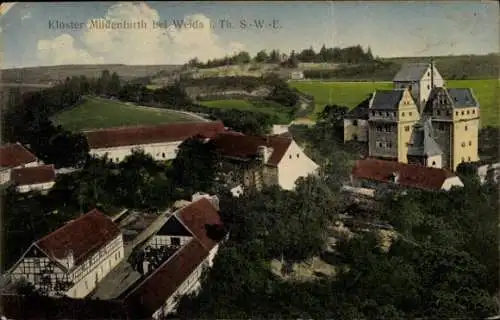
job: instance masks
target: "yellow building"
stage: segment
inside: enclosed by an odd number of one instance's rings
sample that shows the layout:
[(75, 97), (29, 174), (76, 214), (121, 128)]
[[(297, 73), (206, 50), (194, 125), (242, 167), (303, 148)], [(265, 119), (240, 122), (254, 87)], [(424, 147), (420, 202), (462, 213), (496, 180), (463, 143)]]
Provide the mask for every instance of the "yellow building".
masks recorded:
[(362, 103), (348, 114), (344, 122), (344, 141), (355, 140), (363, 142), (367, 140), (369, 157), (396, 161), (404, 163), (419, 163), (426, 166), (455, 170), (460, 163), (478, 161), (478, 137), (480, 116), (478, 102), (470, 88), (447, 89), (444, 81), (432, 62), (428, 63), (406, 64), (393, 79), (394, 86), (393, 90), (376, 90), (366, 104)]

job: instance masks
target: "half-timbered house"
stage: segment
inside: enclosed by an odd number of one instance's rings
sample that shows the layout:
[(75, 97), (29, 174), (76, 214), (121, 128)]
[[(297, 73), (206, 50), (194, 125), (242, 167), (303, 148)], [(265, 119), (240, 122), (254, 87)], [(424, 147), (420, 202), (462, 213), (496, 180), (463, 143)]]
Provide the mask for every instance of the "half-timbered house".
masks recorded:
[(66, 296), (74, 298), (82, 298), (88, 295), (96, 286), (124, 257), (124, 248), (121, 230), (109, 218), (99, 211), (95, 209), (67, 223), (62, 227), (33, 243), (8, 273), (13, 281), (17, 281), (23, 278), (33, 285), (40, 293), (50, 296)]

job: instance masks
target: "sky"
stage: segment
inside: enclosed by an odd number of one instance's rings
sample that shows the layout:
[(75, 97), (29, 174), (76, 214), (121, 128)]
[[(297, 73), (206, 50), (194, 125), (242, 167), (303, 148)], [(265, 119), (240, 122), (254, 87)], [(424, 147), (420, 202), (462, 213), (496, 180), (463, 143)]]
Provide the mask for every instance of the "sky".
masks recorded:
[[(312, 47), (317, 51), (323, 44), (329, 47), (344, 47), (359, 44), (365, 48), (370, 47), (374, 56), (387, 57), (474, 54), (486, 54), (499, 51), (499, 9), (496, 1), (416, 2), (348, 2), (344, 1), (302, 2), (215, 2), (102, 2), (16, 3), (2, 4), (0, 20), (0, 60), (3, 68), (73, 64), (131, 64), (135, 65), (182, 64), (195, 57), (202, 61), (233, 54), (242, 50), (254, 54), (263, 49), (277, 49), (286, 53)], [(173, 20), (188, 22), (183, 26), (173, 24)], [(105, 26), (106, 21), (116, 24)]]

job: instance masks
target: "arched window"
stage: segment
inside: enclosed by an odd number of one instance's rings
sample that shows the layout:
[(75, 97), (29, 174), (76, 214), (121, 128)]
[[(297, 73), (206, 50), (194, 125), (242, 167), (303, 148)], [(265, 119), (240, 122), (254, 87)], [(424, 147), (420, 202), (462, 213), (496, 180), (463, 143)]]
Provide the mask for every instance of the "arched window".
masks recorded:
[(162, 153), (162, 158), (165, 158), (165, 153)]

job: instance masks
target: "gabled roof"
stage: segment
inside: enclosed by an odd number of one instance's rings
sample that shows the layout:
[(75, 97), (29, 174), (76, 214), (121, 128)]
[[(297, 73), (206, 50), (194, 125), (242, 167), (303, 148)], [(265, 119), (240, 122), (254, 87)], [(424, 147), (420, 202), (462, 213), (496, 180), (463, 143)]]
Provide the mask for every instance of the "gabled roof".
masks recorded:
[(212, 121), (208, 122), (194, 122), (174, 123), (151, 126), (134, 126), (103, 129), (83, 132), (86, 136), (91, 149), (127, 146), (141, 145), (154, 143), (182, 141), (197, 135), (201, 135), (208, 138), (212, 138), (217, 134), (225, 131), (222, 121)]
[(408, 82), (419, 81), (424, 75), (430, 66), (430, 63), (405, 63), (398, 72), (393, 79), (394, 82)]
[(14, 144), (7, 144), (0, 147), (0, 167), (8, 168), (12, 168), (23, 165), (33, 162), (37, 161), (36, 155), (34, 155), (23, 146), (19, 142)]
[(167, 220), (167, 221), (156, 234), (156, 235), (177, 236), (192, 236), (191, 232), (179, 221), (177, 217), (173, 216)]
[(28, 167), (13, 169), (11, 173), (11, 178), (15, 184), (22, 186), (25, 185), (30, 185), (51, 182), (55, 181), (56, 173), (53, 165), (43, 165), (39, 166), (33, 167)]
[(430, 118), (427, 118), (416, 124), (412, 133), (409, 144), (408, 152), (407, 154), (411, 156), (431, 156), (440, 155), (443, 153), (441, 149), (437, 143), (434, 138), (434, 132)]
[(399, 174), (398, 184), (405, 187), (434, 190), (440, 190), (447, 178), (457, 177), (456, 175), (450, 171), (445, 169), (431, 168), (418, 165), (400, 163), (393, 161), (387, 161), (375, 159), (365, 159), (363, 160), (357, 160), (352, 172), (354, 178), (390, 183), (394, 173)]
[(193, 234), (207, 250), (212, 249), (217, 243), (216, 239), (211, 239), (208, 233), (207, 226), (211, 226), (215, 225), (224, 227), (217, 210), (208, 199), (202, 198), (176, 212), (175, 216), (179, 219), (184, 226)]
[(217, 150), (222, 156), (234, 158), (251, 159), (257, 156), (258, 148), (260, 146), (265, 146), (273, 148), (273, 151), (269, 158), (267, 164), (274, 166), (277, 166), (287, 151), (293, 140), (289, 137), (273, 136), (252, 136), (227, 132), (218, 135), (213, 139)]
[(345, 118), (348, 119), (355, 119), (368, 120), (369, 116), (369, 106), (372, 95), (370, 95), (370, 96), (357, 105), (356, 107), (352, 109), (346, 114)]
[(137, 287), (123, 298), (128, 310), (129, 308), (136, 318), (150, 318), (153, 313), (163, 305), (168, 298), (172, 296), (179, 287), (189, 276), (204, 260), (208, 255), (209, 252), (197, 239), (193, 238), (158, 268)]
[(454, 108), (462, 108), (475, 107), (479, 107), (479, 104), (475, 98), (473, 94), (472, 89), (468, 88), (447, 88), (448, 93), (452, 101)]
[(378, 90), (375, 92), (371, 107), (369, 108), (373, 109), (397, 109), (401, 100), (403, 96), (404, 90), (398, 90)]
[(73, 253), (74, 265), (76, 266), (83, 262), (100, 249), (118, 236), (121, 232), (117, 225), (108, 217), (96, 209), (95, 209), (67, 223), (63, 226), (51, 233), (36, 242), (36, 245), (53, 259), (64, 259), (69, 253)]

